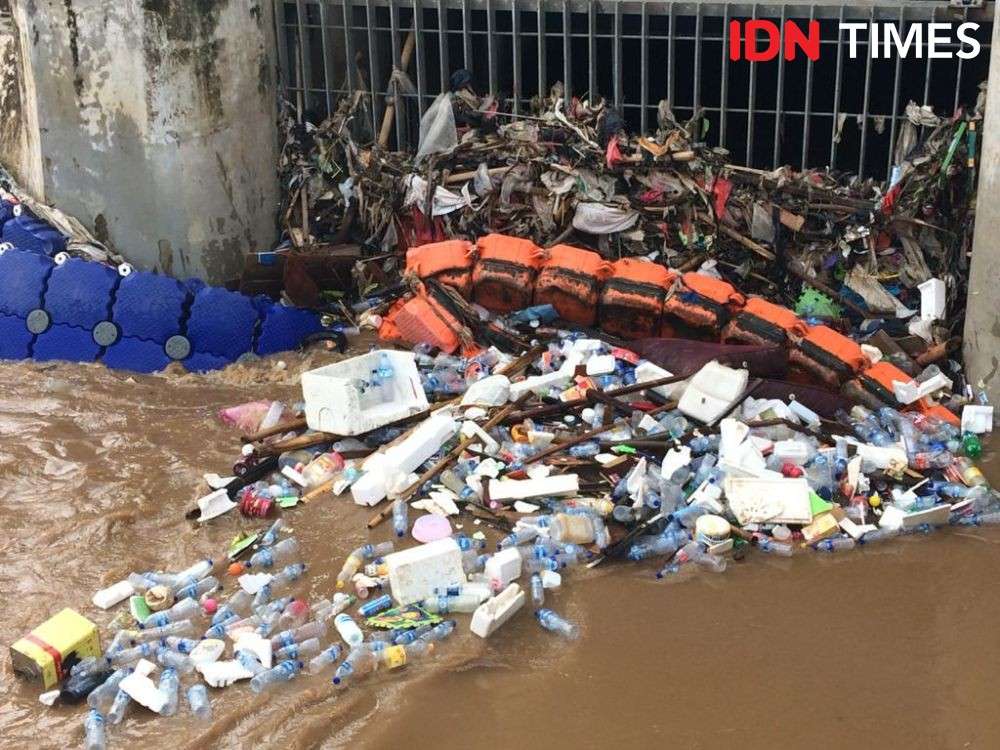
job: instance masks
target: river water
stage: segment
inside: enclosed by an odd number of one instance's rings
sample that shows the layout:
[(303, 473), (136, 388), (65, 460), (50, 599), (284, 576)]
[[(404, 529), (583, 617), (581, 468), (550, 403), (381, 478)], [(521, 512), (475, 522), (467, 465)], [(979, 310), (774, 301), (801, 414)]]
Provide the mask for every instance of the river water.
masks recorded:
[[(839, 555), (801, 554), (789, 560), (752, 556), (720, 576), (696, 575), (669, 583), (654, 580), (655, 564), (605, 564), (591, 571), (573, 570), (547, 602), (583, 628), (579, 641), (566, 642), (538, 628), (527, 608), (487, 642), (467, 633), (467, 616), (459, 615), (460, 629), (430, 660), (335, 691), (327, 675), (305, 677), (258, 697), (243, 684), (211, 693), (214, 720), (203, 724), (185, 711), (165, 720), (134, 706), (121, 726), (109, 727), (109, 747), (178, 748), (603, 747), (756, 748), (1000, 748), (1000, 720), (994, 683), (1000, 664), (998, 572), (1000, 529), (948, 530)], [(219, 557), (244, 520), (233, 513), (197, 529), (183, 515), (203, 491), (202, 472), (227, 472), (239, 450), (238, 435), (215, 417), (219, 408), (255, 398), (297, 399), (298, 371), (322, 363), (324, 354), (308, 361), (291, 358), (283, 371), (273, 361), (211, 375), (134, 376), (95, 366), (0, 363), (0, 644), (0, 748), (81, 747), (83, 709), (42, 707), (37, 690), (12, 676), (6, 646), (66, 605), (104, 625), (111, 617), (90, 605), (91, 593), (134, 570), (179, 569), (204, 556)], [(316, 598), (330, 595), (345, 553), (362, 543), (390, 538), (389, 524), (366, 532), (367, 513), (346, 499), (325, 498), (286, 513), (311, 568), (296, 593)]]

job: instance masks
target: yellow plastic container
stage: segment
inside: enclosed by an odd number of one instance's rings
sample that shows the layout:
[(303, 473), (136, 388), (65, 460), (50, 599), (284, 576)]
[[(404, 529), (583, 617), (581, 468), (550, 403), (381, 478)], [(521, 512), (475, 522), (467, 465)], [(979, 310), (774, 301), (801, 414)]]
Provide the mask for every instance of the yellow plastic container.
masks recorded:
[(68, 672), (67, 662), (74, 654), (79, 661), (88, 656), (100, 657), (101, 651), (97, 626), (74, 610), (66, 608), (37, 627), (28, 635), (15, 642), (10, 648), (13, 669), (16, 674), (28, 680), (39, 682), (41, 687), (47, 690), (58, 684)]

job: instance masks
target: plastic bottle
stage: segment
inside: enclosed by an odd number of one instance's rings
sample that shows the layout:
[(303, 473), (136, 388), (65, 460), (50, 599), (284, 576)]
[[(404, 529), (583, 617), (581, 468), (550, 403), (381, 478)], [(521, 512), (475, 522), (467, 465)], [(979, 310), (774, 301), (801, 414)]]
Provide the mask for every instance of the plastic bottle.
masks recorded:
[(393, 604), (391, 595), (385, 594), (374, 599), (360, 606), (358, 610), (359, 614), (364, 617), (370, 617), (380, 612), (391, 608)]
[(463, 534), (459, 534), (454, 536), (454, 539), (461, 551), (483, 550), (486, 543), (484, 539), (474, 539)]
[(295, 677), (302, 669), (304, 665), (301, 661), (293, 660), (289, 659), (281, 662), (276, 666), (253, 677), (250, 681), (251, 690), (255, 693), (260, 693), (269, 687), (280, 683), (289, 681)]
[(85, 750), (105, 750), (107, 746), (106, 737), (105, 720), (101, 713), (94, 709), (90, 709), (84, 721), (85, 737)]
[(174, 595), (177, 600), (189, 599), (197, 599), (219, 587), (219, 580), (211, 575), (198, 581), (189, 583), (175, 590)]
[(358, 571), (364, 562), (389, 554), (394, 550), (393, 542), (383, 542), (375, 545), (369, 544), (363, 545), (350, 553), (337, 577), (337, 589), (343, 588)]
[(956, 525), (971, 526), (991, 525), (1000, 523), (1000, 511), (993, 511), (986, 513), (977, 513), (961, 517), (956, 521)]
[(161, 665), (174, 668), (180, 674), (188, 674), (194, 671), (194, 664), (189, 657), (172, 650), (165, 645), (157, 650), (156, 658)]
[(348, 613), (340, 613), (334, 619), (334, 625), (341, 637), (350, 647), (355, 648), (361, 644), (364, 640), (364, 634)]
[(313, 619), (324, 623), (347, 609), (355, 603), (357, 597), (342, 592), (338, 592), (334, 594), (332, 601), (325, 600), (313, 609)]
[(248, 592), (241, 588), (236, 592), (214, 613), (211, 622), (213, 626), (227, 619), (232, 615), (242, 616), (248, 612), (251, 606), (254, 597)]
[(404, 537), (408, 529), (408, 504), (403, 498), (398, 498), (393, 502), (392, 509), (392, 516), (393, 528), (398, 538)]
[(308, 657), (316, 655), (320, 652), (320, 644), (319, 639), (314, 637), (289, 645), (278, 650), (274, 654), (274, 658), (279, 661), (290, 659), (302, 660)]
[(895, 529), (879, 528), (865, 533), (859, 542), (860, 545), (864, 545), (876, 543), (892, 539), (899, 536), (899, 530)]
[(106, 662), (102, 659), (93, 667), (85, 671), (70, 676), (63, 684), (59, 694), (59, 701), (71, 705), (81, 702), (93, 691), (110, 677), (112, 673)]
[(119, 651), (117, 653), (104, 657), (110, 666), (118, 667), (129, 664), (141, 658), (146, 658), (151, 659), (155, 657), (157, 649), (157, 643), (142, 643), (132, 648)]
[(178, 581), (186, 581), (189, 579), (199, 580), (207, 576), (212, 570), (214, 566), (213, 560), (209, 559), (203, 559), (195, 563), (188, 568), (176, 574), (175, 579)]
[(187, 598), (181, 600), (172, 606), (170, 609), (152, 614), (144, 622), (139, 625), (139, 629), (146, 630), (185, 620), (189, 620), (193, 617), (198, 616), (201, 610), (200, 605), (193, 599)]
[(163, 669), (159, 681), (158, 688), (167, 698), (166, 703), (160, 713), (164, 716), (173, 716), (177, 711), (179, 699), (179, 679), (176, 670), (170, 666)]
[(543, 608), (535, 612), (536, 618), (542, 627), (570, 639), (576, 639), (579, 634), (579, 630), (578, 626), (569, 622), (551, 610)]
[(351, 679), (374, 671), (378, 662), (376, 653), (366, 648), (355, 646), (338, 667), (332, 679), (333, 684), (339, 686)]
[(431, 631), (433, 626), (429, 624), (425, 624), (418, 627), (403, 631), (392, 636), (391, 644), (395, 645), (407, 645), (420, 639)]
[(171, 636), (185, 636), (194, 635), (195, 631), (195, 627), (193, 623), (190, 619), (182, 619), (184, 620), (173, 621), (163, 625), (138, 631), (128, 631), (132, 634), (128, 641), (133, 645), (159, 640)]
[(530, 582), (530, 589), (533, 606), (540, 609), (544, 604), (545, 596), (543, 583), (540, 574), (535, 573), (531, 575)]
[(542, 572), (546, 570), (553, 571), (557, 571), (566, 567), (565, 562), (558, 561), (550, 557), (551, 558), (534, 558), (523, 561), (522, 566), (523, 571), (530, 573)]
[(312, 489), (332, 479), (343, 471), (346, 462), (339, 453), (331, 451), (327, 453), (322, 453), (312, 460), (301, 472), (308, 488)]
[(791, 544), (782, 542), (775, 541), (767, 537), (756, 537), (756, 544), (758, 549), (762, 552), (779, 556), (790, 557), (793, 553), (793, 549)]
[(115, 725), (119, 724), (124, 718), (126, 712), (131, 702), (130, 696), (123, 689), (117, 689), (113, 702), (107, 716), (108, 723)]
[(479, 597), (473, 594), (463, 594), (456, 596), (440, 596), (424, 599), (421, 605), (427, 612), (439, 614), (452, 613), (469, 613), (475, 611), (481, 603)]
[(456, 620), (445, 620), (432, 627), (428, 632), (420, 636), (420, 640), (433, 642), (442, 640), (451, 634), (455, 629), (457, 625)]
[(553, 541), (565, 543), (588, 544), (594, 541), (595, 535), (595, 525), (591, 516), (583, 514), (573, 514), (559, 513), (554, 516), (549, 532), (550, 537)]
[(688, 535), (682, 530), (668, 526), (660, 535), (633, 543), (628, 553), (628, 559), (637, 561), (656, 556), (673, 556), (688, 540)]
[(404, 645), (391, 645), (377, 653), (378, 666), (393, 669), (399, 668), (420, 658), (430, 656), (434, 651), (434, 643), (417, 639), (412, 643)]
[(324, 623), (313, 621), (291, 630), (286, 630), (271, 638), (272, 649), (276, 650), (287, 647), (295, 643), (299, 643), (307, 639), (322, 637), (326, 635), (327, 627)]
[(124, 678), (133, 672), (132, 667), (121, 667), (113, 672), (107, 679), (87, 695), (87, 702), (88, 706), (103, 712), (114, 700), (119, 690), (119, 685)]
[(844, 551), (854, 549), (855, 545), (854, 539), (847, 537), (835, 537), (821, 540), (813, 545), (813, 548), (818, 551), (829, 551), (827, 552)]
[(293, 538), (289, 537), (279, 542), (272, 547), (259, 549), (246, 564), (246, 568), (268, 568), (273, 567), (276, 563), (280, 563), (293, 558), (298, 554), (298, 542)]
[(209, 627), (204, 633), (203, 638), (208, 639), (221, 639), (225, 637), (232, 625), (242, 621), (240, 617), (235, 613), (230, 613), (227, 617)]
[(338, 644), (333, 644), (320, 652), (309, 661), (308, 670), (311, 674), (315, 674), (321, 671), (327, 666), (334, 663), (340, 658), (342, 651), (342, 647)]
[(194, 648), (199, 645), (200, 641), (188, 638), (172, 636), (163, 639), (164, 645), (180, 654), (189, 655)]
[(954, 458), (954, 466), (962, 480), (967, 486), (973, 487), (988, 484), (982, 473), (969, 458), (963, 457)]
[(256, 653), (245, 649), (240, 649), (235, 652), (234, 657), (237, 662), (254, 676), (255, 676), (267, 670), (261, 663)]
[(283, 519), (277, 518), (260, 538), (260, 545), (266, 547), (273, 546), (277, 540), (278, 533), (284, 526)]
[(209, 720), (211, 717), (211, 707), (205, 685), (199, 683), (191, 686), (188, 690), (186, 694), (190, 710), (196, 717), (202, 720)]

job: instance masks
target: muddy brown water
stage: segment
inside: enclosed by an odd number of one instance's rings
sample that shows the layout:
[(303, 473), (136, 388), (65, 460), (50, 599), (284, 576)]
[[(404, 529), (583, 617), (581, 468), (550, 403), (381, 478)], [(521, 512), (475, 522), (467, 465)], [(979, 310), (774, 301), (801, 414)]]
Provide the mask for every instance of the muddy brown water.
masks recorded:
[[(612, 564), (564, 575), (564, 587), (547, 598), (553, 608), (582, 625), (582, 637), (571, 644), (539, 629), (526, 610), (486, 642), (469, 634), (462, 614), (459, 633), (442, 643), (434, 660), (368, 679), (338, 693), (325, 676), (305, 676), (260, 697), (243, 685), (211, 692), (213, 721), (202, 724), (184, 710), (167, 720), (133, 706), (123, 724), (108, 729), (109, 747), (173, 748), (606, 747), (637, 748), (1000, 748), (1000, 712), (997, 708), (1000, 530), (949, 530), (840, 555), (801, 554), (788, 561), (753, 556), (719, 576), (697, 575), (668, 584), (654, 580), (655, 564)], [(227, 470), (238, 451), (238, 435), (215, 418), (219, 408), (258, 397), (296, 399), (298, 370), (323, 362), (321, 357), (279, 371), (270, 363), (209, 376), (130, 376), (97, 366), (0, 364), (0, 681), (0, 748), (79, 747), (82, 743), (82, 708), (40, 706), (36, 690), (12, 676), (6, 646), (66, 605), (103, 624), (111, 618), (90, 605), (91, 593), (135, 570), (180, 568), (205, 555), (218, 557), (243, 520), (233, 514), (196, 529), (182, 516), (202, 490), (201, 473)], [(297, 593), (329, 597), (344, 554), (364, 541), (389, 539), (388, 524), (369, 533), (363, 526), (368, 513), (344, 499), (325, 499), (287, 513), (311, 569)]]

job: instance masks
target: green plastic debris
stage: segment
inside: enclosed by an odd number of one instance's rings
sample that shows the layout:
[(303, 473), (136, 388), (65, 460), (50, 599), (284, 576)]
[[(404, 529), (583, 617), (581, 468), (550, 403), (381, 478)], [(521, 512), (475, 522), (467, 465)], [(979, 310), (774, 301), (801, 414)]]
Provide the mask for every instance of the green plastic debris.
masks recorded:
[(134, 595), (129, 598), (129, 610), (134, 619), (142, 625), (152, 613), (143, 595)]
[(259, 539), (260, 533), (254, 533), (240, 532), (230, 543), (227, 553), (227, 557), (231, 560), (235, 560), (240, 554), (246, 550)]
[(795, 309), (796, 314), (802, 317), (822, 317), (837, 318), (842, 316), (841, 307), (828, 296), (811, 287), (804, 287), (797, 301)]
[(434, 625), (441, 622), (442, 618), (435, 614), (430, 613), (417, 605), (400, 606), (375, 615), (366, 619), (366, 624), (370, 627), (386, 629), (410, 629), (426, 625)]
[(277, 498), (277, 504), (284, 509), (295, 507), (298, 503), (300, 498), (296, 495), (288, 495), (286, 496), (281, 496)]
[(622, 444), (624, 445), (617, 445), (612, 447), (610, 452), (621, 455), (624, 454), (629, 455), (633, 455), (637, 453), (637, 450), (632, 446)]
[(814, 517), (819, 514), (831, 510), (834, 506), (831, 502), (826, 501), (814, 492), (810, 490), (809, 497), (810, 501), (811, 511)]

